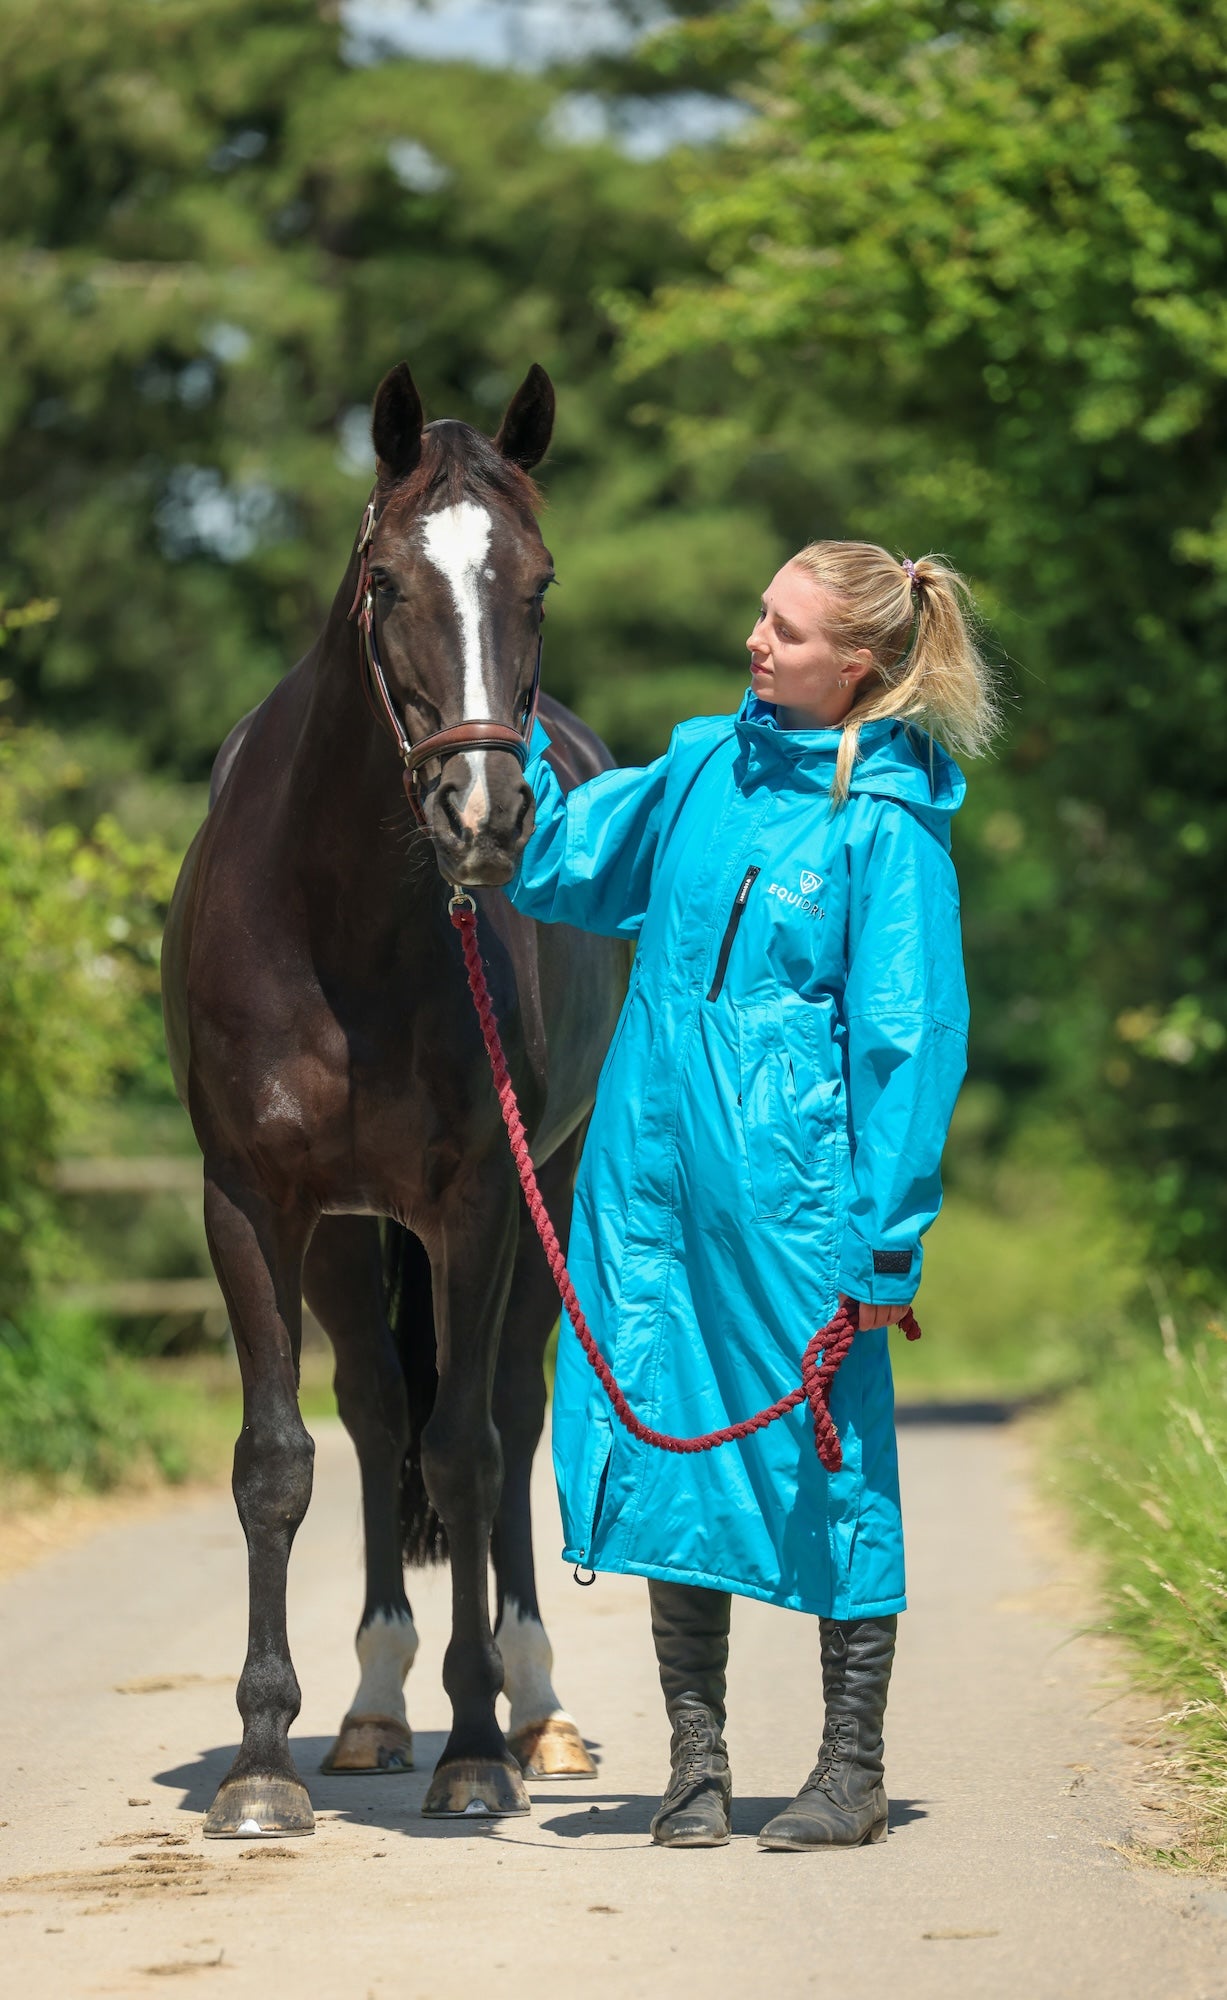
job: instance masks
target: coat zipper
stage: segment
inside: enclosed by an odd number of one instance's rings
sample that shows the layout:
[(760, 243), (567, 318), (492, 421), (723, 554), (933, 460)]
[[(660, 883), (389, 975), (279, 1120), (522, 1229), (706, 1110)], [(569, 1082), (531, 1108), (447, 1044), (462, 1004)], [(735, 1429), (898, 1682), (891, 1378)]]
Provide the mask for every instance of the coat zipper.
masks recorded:
[(735, 897), (721, 944), (712, 985), (706, 997), (708, 1001), (713, 1001), (719, 996), (724, 983), (730, 952), (752, 887), (761, 870), (758, 866), (751, 866), (746, 872)]

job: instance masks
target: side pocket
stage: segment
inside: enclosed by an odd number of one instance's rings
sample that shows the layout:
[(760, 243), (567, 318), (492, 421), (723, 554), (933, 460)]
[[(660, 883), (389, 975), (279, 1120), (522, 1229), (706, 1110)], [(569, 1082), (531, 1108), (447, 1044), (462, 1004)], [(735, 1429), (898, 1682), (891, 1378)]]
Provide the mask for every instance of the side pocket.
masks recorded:
[(612, 1455), (612, 1442), (611, 1438), (599, 1473), (587, 1520), (584, 1545), (578, 1552), (580, 1562), (589, 1560), (594, 1552), (599, 1526), (601, 1511), (607, 1489)]
[(816, 1208), (832, 1209), (835, 1199), (835, 1139), (841, 1107), (842, 1082), (837, 1072), (828, 1074), (838, 1057), (826, 1047), (830, 1030), (810, 1003), (773, 996), (770, 1000), (745, 1004), (737, 1011), (741, 1117), (747, 1169), (756, 1220), (787, 1220), (802, 1210), (815, 1217)]
[(795, 1097), (791, 1068), (782, 1039), (778, 1005), (771, 1001), (746, 1003), (738, 1011), (739, 1096), (745, 1156), (755, 1219), (763, 1221), (779, 1220), (795, 1212), (799, 1202), (803, 1164), (800, 1129), (795, 1116), (787, 1116), (788, 1102)]

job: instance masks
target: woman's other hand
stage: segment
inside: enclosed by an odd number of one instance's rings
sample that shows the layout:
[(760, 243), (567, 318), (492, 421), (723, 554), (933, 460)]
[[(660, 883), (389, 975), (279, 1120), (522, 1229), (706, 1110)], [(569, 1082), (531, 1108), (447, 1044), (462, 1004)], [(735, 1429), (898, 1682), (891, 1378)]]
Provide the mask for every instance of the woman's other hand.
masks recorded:
[[(899, 1323), (910, 1309), (910, 1302), (905, 1304), (881, 1305), (861, 1303), (859, 1307), (859, 1331), (865, 1331)], [(841, 1303), (847, 1303), (846, 1295), (840, 1294)]]

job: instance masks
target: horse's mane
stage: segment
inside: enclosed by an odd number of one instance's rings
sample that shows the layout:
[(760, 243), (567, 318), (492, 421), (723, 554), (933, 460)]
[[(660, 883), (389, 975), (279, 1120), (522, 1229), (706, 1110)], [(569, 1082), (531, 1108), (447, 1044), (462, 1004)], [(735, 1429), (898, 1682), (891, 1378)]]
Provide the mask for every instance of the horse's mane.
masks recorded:
[(498, 497), (510, 503), (519, 512), (532, 520), (542, 506), (542, 497), (534, 482), (482, 433), (456, 419), (440, 419), (423, 429), (421, 457), (412, 472), (389, 488), (388, 504), (411, 511), (440, 494), (451, 504), (470, 497)]

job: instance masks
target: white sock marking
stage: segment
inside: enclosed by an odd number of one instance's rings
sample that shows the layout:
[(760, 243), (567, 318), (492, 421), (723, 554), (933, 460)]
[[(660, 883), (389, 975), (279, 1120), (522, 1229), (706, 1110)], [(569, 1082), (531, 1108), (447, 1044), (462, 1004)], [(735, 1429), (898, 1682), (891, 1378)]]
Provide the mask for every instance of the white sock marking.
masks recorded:
[(534, 1615), (524, 1613), (516, 1600), (507, 1597), (496, 1636), (504, 1666), (504, 1691), (511, 1706), (510, 1729), (512, 1734), (550, 1718), (573, 1720), (560, 1706), (551, 1681), (553, 1658), (551, 1647), (543, 1626)]
[(356, 1644), (361, 1676), (358, 1689), (350, 1709), (351, 1714), (381, 1716), (407, 1721), (402, 1686), (418, 1650), (418, 1636), (411, 1617), (378, 1612), (358, 1634)]

